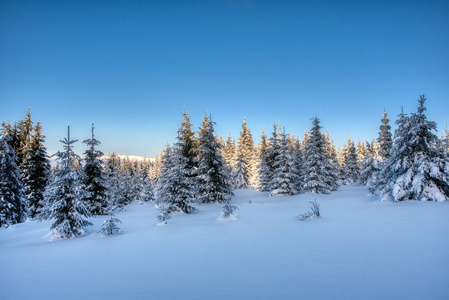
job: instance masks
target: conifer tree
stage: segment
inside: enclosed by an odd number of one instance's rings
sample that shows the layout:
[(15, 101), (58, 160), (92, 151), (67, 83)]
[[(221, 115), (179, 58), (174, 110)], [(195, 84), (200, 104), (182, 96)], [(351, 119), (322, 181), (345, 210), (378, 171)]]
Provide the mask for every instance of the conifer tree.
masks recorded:
[(350, 137), (348, 137), (344, 159), (344, 172), (345, 178), (343, 179), (347, 182), (357, 182), (360, 172), (358, 162), (357, 152), (353, 141), (352, 141)]
[(57, 159), (60, 163), (60, 169), (56, 169), (45, 192), (46, 203), (40, 215), (38, 216), (40, 220), (55, 220), (50, 228), (55, 238), (69, 238), (84, 235), (84, 227), (93, 224), (86, 219), (91, 216), (89, 208), (86, 203), (82, 200), (84, 192), (81, 188), (80, 171), (73, 167), (73, 158), (80, 158), (72, 151), (72, 146), (77, 140), (70, 140), (70, 127), (68, 127), (68, 137), (61, 141), (65, 151), (56, 153)]
[(185, 158), (181, 154), (180, 144), (178, 142), (173, 149), (167, 145), (167, 148), (162, 158), (162, 163), (160, 175), (157, 188), (158, 202), (163, 202), (167, 204), (167, 212), (170, 213), (181, 211), (185, 213), (197, 212), (197, 209), (191, 205), (194, 199), (192, 193), (192, 186), (189, 186), (190, 181), (187, 180), (183, 173), (183, 167), (186, 162)]
[(104, 155), (101, 151), (94, 149), (101, 143), (94, 136), (94, 126), (92, 123), (91, 138), (83, 141), (89, 148), (84, 152), (85, 158), (85, 162), (83, 170), (84, 171), (82, 179), (82, 187), (85, 192), (83, 199), (93, 215), (102, 215), (107, 214), (109, 209), (108, 205), (107, 192), (106, 175), (104, 169), (104, 162), (100, 158)]
[(29, 145), (30, 146), (31, 142), (33, 126), (33, 122), (31, 120), (30, 108), (29, 110), (28, 108), (27, 113), (25, 120), (22, 119), (19, 123), (18, 139), (16, 152), (18, 157), (20, 170), (23, 170), (23, 166), (26, 160), (26, 158)]
[(380, 171), (379, 164), (379, 163), (375, 157), (374, 146), (374, 140), (371, 144), (367, 142), (366, 143), (365, 151), (365, 155), (364, 159), (361, 164), (361, 169), (359, 178), (359, 182), (364, 185), (367, 185), (370, 189), (372, 180), (375, 180), (375, 174)]
[(3, 130), (2, 137), (0, 140), (0, 226), (5, 227), (25, 221), (28, 213), (28, 207), (21, 178), (20, 171), (18, 167), (16, 153), (10, 145), (12, 137), (9, 134), (8, 129), (4, 127)]
[(306, 145), (305, 159), (303, 168), (307, 171), (303, 181), (305, 181), (304, 188), (314, 193), (328, 193), (334, 190), (338, 187), (338, 177), (337, 173), (338, 171), (336, 167), (333, 163), (331, 157), (328, 152), (325, 140), (321, 132), (320, 120), (316, 117), (312, 119), (313, 126), (310, 132), (310, 135)]
[(44, 203), (44, 194), (50, 175), (51, 168), (50, 161), (45, 148), (44, 143), (45, 136), (41, 132), (42, 129), (39, 120), (34, 128), (34, 134), (30, 143), (29, 147), (27, 147), (26, 159), (23, 168), (23, 181), (25, 192), (30, 209), (29, 212), (32, 218), (36, 216)]
[[(444, 184), (444, 167), (447, 163), (444, 158), (444, 153), (439, 145), (439, 141), (431, 131), (436, 129), (436, 124), (426, 120), (424, 102), (426, 99), (421, 95), (419, 102), (418, 113), (408, 117), (401, 113), (399, 119), (396, 123), (399, 125), (395, 133), (395, 140), (391, 158), (387, 161), (385, 166), (380, 173), (375, 186), (381, 190), (383, 199), (391, 198), (395, 201), (418, 198), (418, 200), (428, 200), (441, 201), (442, 197), (439, 190), (444, 189), (448, 186)], [(431, 189), (434, 194), (438, 195), (436, 200), (433, 196), (426, 195), (430, 192), (425, 189)]]
[(274, 123), (272, 129), (273, 127), (272, 135), (269, 139), (269, 146), (267, 164), (269, 171), (271, 175), (270, 190), (271, 191), (277, 188), (273, 178), (275, 173), (275, 169), (276, 169), (274, 165), (277, 160), (277, 156), (279, 156), (281, 151), (281, 147), (277, 128), (276, 123)]
[(391, 149), (393, 145), (393, 143), (391, 131), (391, 127), (389, 124), (389, 120), (387, 117), (388, 115), (384, 109), (384, 112), (382, 116), (380, 128), (379, 135), (377, 140), (379, 145), (379, 153), (382, 160), (383, 161), (387, 160), (389, 158)]
[(233, 185), (235, 189), (248, 188), (249, 184), (249, 175), (248, 173), (246, 161), (245, 161), (243, 152), (238, 149), (237, 149), (236, 153), (235, 166), (233, 172)]
[(149, 164), (145, 161), (141, 170), (139, 171), (137, 181), (138, 179), (139, 184), (140, 198), (140, 200), (146, 202), (154, 200), (154, 193), (153, 188), (152, 181), (149, 175)]
[(254, 173), (255, 169), (254, 165), (256, 164), (255, 157), (255, 152), (254, 143), (250, 129), (247, 126), (247, 122), (245, 117), (242, 124), (242, 128), (240, 132), (240, 136), (237, 143), (237, 149), (239, 152), (236, 156), (245, 164), (245, 168), (248, 175), (248, 184), (256, 184), (256, 180), (254, 178)]
[(380, 174), (380, 178), (378, 186), (381, 188), (381, 196), (383, 200), (387, 199), (391, 199), (396, 202), (410, 199), (426, 201), (445, 201), (449, 200), (449, 157), (441, 150), (440, 141), (433, 131), (436, 131), (436, 122), (428, 121), (425, 112), (426, 108), (424, 104), (426, 100), (423, 94), (418, 101), (419, 103), (417, 113), (413, 113), (409, 118), (402, 114), (397, 123), (398, 127), (395, 132), (395, 140), (391, 154)]
[(298, 174), (298, 170), (296, 170), (293, 157), (289, 147), (289, 142), (285, 130), (281, 133), (279, 144), (280, 148), (279, 156), (278, 154), (273, 165), (274, 169), (274, 172), (272, 180), (272, 186), (273, 190), (270, 196), (279, 195), (277, 194), (286, 195), (293, 195), (299, 192), (297, 191), (296, 185), (299, 180)]
[(272, 173), (270, 168), (269, 157), (269, 151), (267, 138), (262, 129), (262, 133), (261, 140), (259, 146), (260, 163), (259, 164), (259, 180), (258, 191), (264, 192), (271, 191)]
[(203, 119), (202, 127), (199, 134), (198, 143), (198, 167), (197, 171), (198, 181), (197, 191), (196, 195), (199, 203), (228, 203), (233, 194), (232, 189), (232, 183), (229, 171), (219, 150), (223, 146), (216, 141), (214, 134), (214, 127), (215, 123), (205, 115)]
[(229, 133), (223, 149), (223, 157), (230, 170), (232, 171), (234, 167), (235, 152), (236, 152), (235, 140), (231, 139), (231, 137)]

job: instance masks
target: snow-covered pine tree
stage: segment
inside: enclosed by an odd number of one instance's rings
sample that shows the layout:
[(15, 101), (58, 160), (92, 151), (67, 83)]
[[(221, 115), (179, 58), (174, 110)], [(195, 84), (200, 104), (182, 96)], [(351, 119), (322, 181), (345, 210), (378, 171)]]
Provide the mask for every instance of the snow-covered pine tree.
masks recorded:
[(428, 121), (425, 112), (426, 108), (424, 105), (426, 99), (423, 94), (418, 101), (419, 103), (417, 113), (412, 113), (410, 117), (407, 117), (402, 114), (398, 122), (398, 127), (395, 132), (395, 140), (391, 154), (380, 174), (381, 180), (380, 179), (381, 196), (382, 200), (391, 199), (395, 202), (406, 200), (437, 201), (445, 201), (449, 200), (449, 157), (441, 150), (440, 141), (433, 131), (436, 131), (436, 122)]
[(154, 199), (154, 194), (152, 181), (149, 175), (150, 174), (149, 170), (149, 166), (148, 162), (145, 161), (142, 166), (142, 168), (138, 173), (138, 177), (137, 179), (139, 183), (140, 199), (140, 200), (146, 202), (155, 200)]
[(377, 141), (379, 146), (379, 154), (381, 158), (382, 161), (386, 161), (389, 158), (391, 149), (393, 147), (393, 143), (391, 131), (391, 127), (389, 124), (389, 120), (387, 117), (388, 115), (384, 108), (384, 112), (382, 115), (380, 129)]
[(199, 203), (228, 203), (233, 194), (232, 189), (232, 183), (230, 173), (219, 150), (223, 146), (216, 141), (214, 134), (214, 121), (213, 123), (210, 116), (208, 119), (207, 114), (203, 118), (202, 126), (200, 129), (198, 141), (198, 166), (197, 173), (198, 183), (196, 195)]
[(88, 205), (82, 200), (84, 192), (81, 187), (81, 171), (73, 168), (73, 158), (80, 159), (72, 150), (72, 146), (77, 140), (70, 140), (70, 127), (68, 127), (68, 136), (62, 140), (64, 151), (55, 154), (60, 164), (60, 168), (55, 170), (48, 186), (47, 187), (44, 195), (46, 203), (38, 217), (41, 220), (55, 220), (50, 228), (55, 238), (69, 238), (84, 235), (84, 227), (93, 224), (86, 219), (91, 216)]
[(298, 138), (296, 141), (293, 147), (292, 151), (292, 155), (294, 170), (296, 173), (296, 180), (295, 187), (297, 191), (299, 191), (303, 189), (304, 184), (305, 170), (302, 170), (304, 158), (303, 150), (302, 152), (301, 148), (301, 144)]
[(114, 216), (113, 211), (113, 206), (109, 208), (109, 218), (106, 219), (102, 224), (99, 231), (96, 233), (101, 235), (106, 236), (117, 234), (119, 234), (121, 231), (117, 224), (119, 223), (121, 224), (122, 223), (119, 219)]
[(4, 127), (0, 141), (0, 226), (5, 227), (25, 221), (28, 214), (28, 207), (19, 169), (17, 162), (18, 159), (14, 150), (10, 145), (12, 139), (8, 132), (8, 128)]
[(356, 149), (358, 161), (359, 164), (363, 161), (367, 154), (366, 151), (367, 151), (364, 143), (360, 141), (360, 139), (359, 138), (357, 144)]
[(359, 178), (359, 182), (364, 185), (370, 186), (373, 179), (373, 177), (376, 173), (380, 171), (379, 164), (379, 163), (375, 157), (374, 148), (373, 150), (374, 144), (374, 140), (372, 143), (366, 142), (366, 148), (365, 155), (364, 159), (360, 165), (361, 165), (361, 169)]
[(269, 148), (267, 138), (262, 129), (262, 134), (259, 146), (260, 163), (259, 164), (259, 180), (258, 191), (264, 192), (271, 191), (272, 173), (269, 164)]
[(27, 114), (25, 120), (22, 119), (19, 123), (18, 128), (19, 128), (18, 133), (18, 146), (16, 150), (17, 155), (20, 169), (23, 171), (25, 161), (26, 161), (27, 152), (31, 142), (33, 127), (33, 123), (31, 119), (30, 109), (28, 107)]
[(352, 141), (350, 137), (348, 137), (344, 159), (344, 166), (343, 164), (344, 172), (344, 177), (345, 175), (344, 181), (348, 183), (351, 182), (357, 182), (360, 173), (356, 148), (353, 141)]
[(85, 163), (83, 169), (82, 188), (85, 192), (84, 196), (82, 199), (88, 206), (93, 215), (104, 215), (108, 213), (109, 209), (109, 205), (107, 197), (107, 190), (106, 175), (104, 169), (104, 163), (101, 159), (104, 153), (94, 148), (102, 143), (94, 138), (94, 124), (92, 124), (91, 133), (91, 138), (83, 141), (89, 148), (84, 152), (85, 158)]
[(249, 184), (249, 175), (248, 173), (246, 161), (245, 161), (243, 152), (241, 152), (238, 146), (236, 153), (235, 164), (234, 169), (232, 175), (233, 181), (232, 179), (233, 185), (234, 189), (248, 188)]
[(280, 139), (279, 138), (278, 131), (278, 127), (276, 126), (276, 122), (274, 122), (273, 127), (272, 135), (269, 139), (269, 145), (267, 163), (271, 177), (270, 187), (269, 191), (273, 191), (276, 187), (274, 180), (275, 173), (275, 169), (276, 169), (274, 165), (277, 160), (277, 156), (279, 156), (281, 151)]
[(338, 188), (338, 170), (332, 161), (332, 159), (327, 150), (326, 142), (321, 132), (320, 120), (316, 117), (312, 119), (313, 126), (310, 132), (310, 135), (306, 145), (305, 158), (303, 168), (307, 171), (304, 178), (305, 183), (303, 188), (314, 193), (328, 193)]
[(256, 170), (257, 166), (255, 166), (256, 162), (255, 157), (255, 152), (254, 143), (250, 129), (247, 126), (247, 122), (245, 117), (242, 124), (242, 128), (240, 132), (240, 136), (237, 142), (237, 149), (239, 152), (237, 155), (237, 157), (241, 156), (242, 161), (244, 162), (246, 171), (248, 175), (248, 185), (256, 185), (257, 181), (254, 177), (254, 173)]
[(234, 167), (235, 152), (236, 152), (235, 140), (232, 139), (229, 133), (227, 139), (225, 143), (225, 147), (223, 149), (223, 157), (230, 170), (232, 171)]
[(178, 142), (175, 147), (171, 148), (167, 144), (167, 148), (163, 155), (161, 170), (158, 182), (157, 193), (158, 203), (163, 202), (167, 205), (167, 212), (170, 213), (181, 211), (185, 213), (190, 213), (195, 212), (198, 210), (190, 204), (194, 201), (194, 194), (192, 194), (192, 186), (189, 186), (190, 182), (186, 178), (183, 173), (183, 167), (187, 161), (181, 154), (180, 144)]
[(289, 141), (284, 129), (280, 136), (279, 142), (280, 150), (279, 155), (276, 156), (276, 159), (273, 165), (274, 171), (272, 182), (273, 191), (271, 192), (270, 196), (279, 195), (293, 195), (298, 193), (297, 186), (298, 180), (299, 182), (298, 171), (295, 167), (294, 161), (291, 150), (289, 147)]
[(27, 148), (26, 159), (23, 165), (23, 183), (25, 192), (29, 206), (30, 217), (34, 218), (44, 204), (44, 194), (50, 175), (51, 167), (49, 158), (46, 151), (46, 147), (44, 145), (44, 141), (45, 137), (42, 133), (42, 128), (39, 120), (34, 128), (34, 134), (30, 143)]
[(180, 152), (178, 153), (180, 165), (181, 171), (183, 177), (186, 182), (186, 189), (191, 195), (187, 197), (192, 197), (195, 192), (196, 178), (196, 169), (198, 165), (196, 158), (197, 158), (197, 142), (194, 131), (191, 129), (192, 125), (190, 121), (190, 117), (184, 108), (183, 116), (183, 121), (179, 130), (178, 131), (177, 146)]

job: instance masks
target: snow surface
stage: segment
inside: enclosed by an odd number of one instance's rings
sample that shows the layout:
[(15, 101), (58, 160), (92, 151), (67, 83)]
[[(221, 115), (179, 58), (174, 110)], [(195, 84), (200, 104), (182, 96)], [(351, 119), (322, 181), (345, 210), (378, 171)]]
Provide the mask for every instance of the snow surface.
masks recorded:
[[(28, 221), (9, 229), (0, 228), (0, 299), (276, 299), (449, 299), (449, 287), (447, 280), (449, 273), (449, 203), (406, 201), (400, 203), (380, 202), (377, 197), (369, 196), (366, 187), (352, 185), (343, 187), (329, 195), (302, 194), (294, 196), (267, 197), (269, 193), (262, 193), (249, 189), (237, 190), (234, 200), (238, 208), (238, 219), (231, 222), (217, 222), (222, 210), (222, 204), (198, 206), (200, 212), (192, 215), (177, 214), (164, 226), (157, 226), (156, 216), (160, 213), (153, 204), (141, 205), (134, 203), (116, 215), (121, 221), (122, 234), (103, 238), (95, 234), (107, 216), (95, 218), (85, 237), (50, 242), (47, 236), (51, 222)], [(301, 222), (296, 220), (296, 216), (309, 210), (313, 198), (320, 204), (321, 217)]]

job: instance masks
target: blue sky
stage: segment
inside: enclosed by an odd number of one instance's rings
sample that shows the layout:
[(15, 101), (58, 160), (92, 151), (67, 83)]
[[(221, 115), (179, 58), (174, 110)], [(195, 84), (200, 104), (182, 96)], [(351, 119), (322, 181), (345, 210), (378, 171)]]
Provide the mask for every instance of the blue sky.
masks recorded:
[[(441, 132), (449, 117), (449, 1), (10, 1), (0, 1), (0, 121), (16, 122), (24, 116), (29, 106), (34, 121), (41, 120), (49, 154), (59, 151), (68, 124), (72, 129), (72, 136), (81, 141), (89, 137), (91, 122), (95, 123), (97, 136), (102, 142), (101, 151), (153, 157), (163, 149), (167, 141), (174, 142), (184, 106), (190, 114), (195, 128), (199, 127), (205, 110), (211, 113), (219, 134), (237, 137), (244, 116), (257, 141), (262, 127), (269, 132), (274, 120), (280, 121), (287, 131), (302, 137), (304, 130), (310, 127), (310, 117), (318, 116), (337, 144), (343, 145), (349, 135), (362, 140), (376, 138), (381, 116), (385, 107), (393, 124), (402, 104), (406, 112), (415, 112), (420, 94), (426, 94), (429, 119), (436, 121)], [(80, 153), (86, 148), (79, 142), (75, 148)]]

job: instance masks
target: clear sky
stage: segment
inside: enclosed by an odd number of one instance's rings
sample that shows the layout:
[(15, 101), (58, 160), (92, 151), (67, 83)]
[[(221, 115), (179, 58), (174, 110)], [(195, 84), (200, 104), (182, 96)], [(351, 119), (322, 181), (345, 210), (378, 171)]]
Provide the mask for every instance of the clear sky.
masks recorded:
[[(163, 149), (167, 141), (174, 142), (184, 105), (191, 116), (195, 129), (199, 127), (205, 110), (211, 113), (218, 133), (237, 137), (244, 116), (253, 134), (258, 141), (261, 127), (268, 133), (274, 120), (280, 121), (287, 131), (301, 137), (305, 129), (310, 127), (310, 117), (318, 116), (337, 144), (343, 145), (349, 135), (362, 140), (376, 138), (383, 109), (387, 110), (393, 123), (403, 104), (405, 112), (415, 112), (420, 94), (426, 94), (429, 119), (436, 121), (441, 132), (449, 118), (449, 1), (155, 1), (5, 1), (0, 1), (0, 121), (17, 122), (30, 107), (33, 121), (41, 120), (49, 155), (62, 148), (59, 142), (66, 134), (67, 125), (71, 125), (73, 137), (81, 141), (89, 137), (91, 122), (95, 123), (97, 136), (102, 142), (101, 151), (153, 157)], [(80, 154), (86, 147), (78, 142), (74, 147)]]

